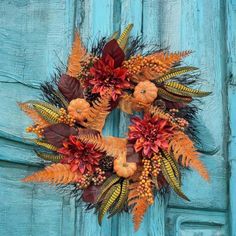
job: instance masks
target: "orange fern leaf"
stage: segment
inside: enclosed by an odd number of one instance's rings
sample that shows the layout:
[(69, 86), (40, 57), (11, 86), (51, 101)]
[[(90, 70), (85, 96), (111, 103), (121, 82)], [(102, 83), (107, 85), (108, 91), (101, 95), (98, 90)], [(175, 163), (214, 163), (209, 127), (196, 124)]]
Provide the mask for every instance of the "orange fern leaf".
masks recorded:
[(85, 55), (86, 51), (82, 44), (78, 31), (75, 35), (74, 43), (73, 44), (72, 51), (69, 57), (68, 64), (67, 74), (73, 77), (77, 77), (81, 71), (81, 66), (80, 62), (83, 56)]
[(76, 172), (72, 172), (70, 168), (70, 165), (58, 163), (59, 164), (53, 164), (44, 168), (44, 169), (37, 172), (21, 180), (24, 182), (45, 182), (53, 184), (65, 184), (72, 183), (76, 182), (79, 177), (81, 177), (81, 174)]
[(125, 94), (120, 98), (119, 102), (118, 107), (124, 112), (128, 114), (133, 114), (134, 111), (142, 111), (142, 110), (147, 108), (150, 105), (142, 103), (135, 98), (130, 95), (126, 94)]
[(142, 198), (140, 198), (136, 200), (136, 204), (134, 206), (132, 210), (133, 220), (135, 232), (136, 231), (138, 230), (143, 219), (144, 215), (146, 212), (149, 206), (149, 204), (146, 198), (144, 197)]
[(91, 107), (86, 113), (85, 121), (81, 122), (81, 124), (85, 127), (96, 130), (100, 132), (101, 132), (104, 126), (106, 118), (110, 112), (110, 95), (108, 95), (97, 99), (97, 100), (93, 102)]
[(171, 53), (167, 53), (162, 51), (162, 52), (155, 53), (144, 57), (139, 55), (137, 56), (131, 57), (129, 60), (125, 61), (123, 66), (128, 70), (128, 73), (132, 81), (137, 82), (139, 82), (145, 80), (152, 80), (166, 73), (170, 70), (172, 66), (191, 53), (191, 51), (187, 51)]
[(138, 188), (140, 184), (139, 182), (135, 182), (129, 185), (128, 202), (128, 206), (133, 208), (131, 212), (133, 216), (134, 227), (135, 231), (137, 231), (143, 219), (145, 213), (150, 205), (150, 203), (146, 197), (140, 197), (140, 193), (138, 190)]
[(83, 130), (84, 129), (79, 129), (79, 138), (82, 142), (86, 143), (90, 143), (94, 145), (96, 149), (102, 152), (106, 152), (107, 154), (116, 158), (120, 156), (121, 153), (125, 153), (126, 151), (126, 146), (127, 140), (123, 138), (111, 137), (103, 137), (98, 134), (97, 135), (93, 132), (89, 133)]
[(178, 132), (176, 133), (175, 133), (169, 144), (169, 152), (172, 152), (175, 159), (179, 161), (181, 157), (181, 162), (182, 166), (186, 166), (187, 167), (189, 166), (197, 170), (202, 177), (207, 180), (209, 180), (209, 176), (207, 171), (205, 167), (201, 161), (199, 159), (199, 154), (196, 149), (193, 142), (187, 135), (182, 132)]
[(40, 128), (43, 128), (49, 125), (49, 123), (40, 116), (39, 113), (32, 108), (29, 103), (25, 102), (26, 103), (18, 103), (18, 104), (22, 111), (24, 111), (34, 122), (36, 124), (40, 126)]

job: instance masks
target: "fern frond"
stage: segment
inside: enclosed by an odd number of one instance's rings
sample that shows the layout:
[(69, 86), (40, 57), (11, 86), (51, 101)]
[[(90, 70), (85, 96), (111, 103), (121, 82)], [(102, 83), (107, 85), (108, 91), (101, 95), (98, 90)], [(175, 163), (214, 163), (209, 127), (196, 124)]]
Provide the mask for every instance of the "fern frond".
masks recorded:
[(136, 202), (136, 203), (133, 209), (132, 210), (133, 220), (135, 232), (136, 231), (138, 230), (143, 219), (144, 215), (147, 210), (149, 206), (149, 204), (146, 198), (139, 198)]
[(197, 70), (199, 69), (195, 67), (185, 66), (187, 67), (183, 67), (175, 68), (171, 69), (171, 70), (163, 75), (153, 79), (154, 80), (158, 83), (161, 83), (167, 80), (171, 79), (175, 77), (186, 73), (189, 72), (196, 70)]
[(79, 176), (80, 175), (76, 172), (72, 172), (70, 168), (70, 165), (66, 164), (62, 164), (58, 163), (59, 164), (53, 164), (49, 166), (45, 167), (45, 169), (39, 171), (21, 180), (24, 182), (46, 182), (52, 184), (65, 184), (72, 183), (76, 182)]
[(117, 41), (120, 47), (120, 48), (124, 50), (126, 47), (129, 37), (129, 35), (133, 27), (133, 24), (128, 24), (126, 28), (124, 30), (120, 36)]
[(176, 94), (181, 96), (198, 97), (202, 97), (207, 96), (212, 93), (210, 92), (206, 92), (198, 90), (192, 89), (183, 85), (173, 81), (169, 81), (164, 84), (165, 89), (170, 92), (174, 94)]
[(53, 151), (57, 151), (58, 148), (46, 142), (42, 141), (38, 139), (27, 139), (30, 141), (36, 144), (37, 145), (38, 145), (49, 150)]
[(161, 169), (164, 176), (164, 177), (169, 184), (172, 188), (179, 196), (188, 201), (190, 200), (184, 195), (184, 194), (181, 189), (179, 180), (175, 178), (175, 175), (171, 165), (167, 159), (163, 156), (161, 159)]
[(114, 215), (121, 211), (124, 207), (124, 205), (127, 199), (128, 193), (128, 189), (129, 181), (130, 180), (126, 179), (122, 182), (122, 186), (119, 198), (117, 202), (110, 212), (109, 218)]
[(127, 140), (123, 138), (112, 137), (102, 137), (99, 135), (91, 134), (87, 134), (83, 133), (83, 129), (79, 130), (79, 138), (82, 142), (87, 143), (93, 144), (95, 149), (96, 149), (102, 152), (106, 152), (108, 156), (109, 155), (112, 156), (115, 158), (119, 157), (122, 152), (124, 153), (126, 150), (126, 146)]
[(158, 96), (164, 99), (172, 102), (185, 103), (190, 103), (192, 100), (192, 98), (190, 97), (179, 96), (175, 94), (169, 92), (161, 88), (158, 88)]
[(119, 178), (117, 175), (113, 175), (107, 179), (102, 185), (100, 192), (100, 194), (98, 196), (96, 201), (97, 203), (101, 201), (107, 191), (115, 184), (120, 180), (120, 176)]
[(81, 66), (80, 62), (83, 56), (85, 55), (86, 51), (82, 44), (78, 31), (75, 35), (75, 37), (74, 42), (72, 47), (72, 51), (69, 57), (68, 64), (67, 74), (71, 76), (76, 78), (79, 74), (81, 71)]
[(201, 176), (208, 181), (209, 177), (206, 169), (199, 159), (199, 154), (196, 149), (193, 142), (185, 133), (181, 132), (176, 132), (178, 133), (175, 133), (169, 144), (169, 148), (168, 152), (170, 153), (172, 152), (174, 157), (178, 162), (181, 157), (181, 162), (182, 166), (187, 166), (185, 167), (191, 166), (198, 171)]
[(177, 127), (181, 129), (181, 128), (177, 122), (173, 121), (173, 117), (168, 114), (170, 113), (167, 113), (161, 109), (155, 106), (152, 106), (152, 105), (148, 108), (148, 112), (153, 116), (157, 116), (161, 119), (163, 119), (167, 120), (175, 127)]
[(62, 158), (63, 160), (63, 155), (58, 154), (41, 152), (35, 151), (35, 152), (39, 158), (40, 157), (42, 159), (47, 160), (45, 161), (50, 161), (56, 163), (60, 162), (61, 160)]
[(97, 131), (101, 132), (104, 126), (106, 118), (110, 112), (110, 99), (111, 99), (109, 95), (108, 95), (97, 99), (97, 100), (93, 102), (91, 107), (88, 112), (86, 112), (87, 114), (85, 118), (86, 121), (81, 122), (81, 126), (82, 125), (91, 129), (97, 130)]
[(104, 216), (106, 213), (118, 198), (120, 194), (121, 190), (121, 184), (118, 183), (111, 187), (107, 193), (103, 201), (98, 213), (98, 217), (99, 225), (101, 225), (102, 220)]
[(40, 116), (38, 112), (34, 109), (33, 108), (30, 104), (31, 103), (26, 102), (24, 103), (18, 103), (18, 104), (22, 111), (23, 111), (33, 120), (35, 124), (40, 126), (41, 128), (48, 127), (46, 126), (50, 125), (47, 121)]

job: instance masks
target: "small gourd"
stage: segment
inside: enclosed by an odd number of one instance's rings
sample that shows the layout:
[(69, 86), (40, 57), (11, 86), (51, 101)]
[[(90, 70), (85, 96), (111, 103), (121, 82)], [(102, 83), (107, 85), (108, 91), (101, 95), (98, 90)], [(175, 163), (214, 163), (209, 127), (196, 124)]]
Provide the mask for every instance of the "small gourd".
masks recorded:
[(71, 101), (68, 107), (68, 111), (69, 115), (71, 115), (75, 120), (79, 121), (83, 121), (85, 119), (90, 108), (90, 104), (84, 99), (82, 99), (78, 98)]
[(133, 175), (137, 169), (137, 165), (136, 163), (128, 162), (127, 163), (126, 158), (118, 157), (118, 158), (114, 160), (114, 164), (113, 168), (117, 175), (121, 177), (127, 178)]
[(136, 86), (134, 90), (134, 91), (133, 95), (136, 101), (145, 104), (149, 104), (153, 102), (156, 98), (158, 93), (158, 89), (155, 84), (147, 80), (145, 81), (139, 82)]

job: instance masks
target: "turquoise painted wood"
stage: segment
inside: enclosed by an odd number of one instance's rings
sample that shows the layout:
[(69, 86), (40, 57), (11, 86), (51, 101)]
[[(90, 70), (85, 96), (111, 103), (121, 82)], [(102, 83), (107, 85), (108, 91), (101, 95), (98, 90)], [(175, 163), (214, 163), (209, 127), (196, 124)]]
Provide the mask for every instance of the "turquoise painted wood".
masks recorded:
[[(159, 236), (185, 236), (236, 235), (236, 104), (236, 0), (230, 0), (69, 0), (0, 0), (0, 9), (0, 131), (0, 236), (69, 236), (73, 235), (82, 236), (98, 235), (105, 236), (144, 235)], [(102, 227), (98, 226), (96, 216), (91, 213), (86, 213), (82, 207), (76, 205), (75, 201), (59, 195), (51, 188), (44, 185), (35, 185), (23, 184), (18, 180), (39, 168), (42, 162), (33, 154), (33, 146), (24, 139), (30, 136), (24, 132), (24, 127), (31, 122), (17, 109), (16, 102), (39, 97), (39, 83), (49, 79), (56, 66), (65, 64), (73, 39), (73, 32), (76, 27), (80, 30), (84, 42), (89, 42), (103, 35), (109, 35), (114, 31), (123, 29), (130, 22), (134, 23), (133, 35), (142, 34), (144, 40), (156, 42), (163, 47), (170, 46), (170, 50), (182, 50), (191, 49), (195, 52), (185, 61), (202, 68), (202, 78), (206, 79), (204, 89), (213, 91), (213, 95), (205, 98), (199, 116), (202, 132), (202, 137), (210, 147), (218, 147), (219, 151), (213, 156), (204, 156), (203, 159), (210, 171), (211, 183), (206, 183), (193, 171), (183, 171), (183, 189), (192, 201), (188, 204), (172, 193), (164, 199), (160, 196), (147, 214), (139, 231), (134, 234), (130, 215), (125, 214), (103, 222)], [(124, 136), (127, 130), (128, 115), (115, 110), (109, 117), (104, 133), (120, 136)]]

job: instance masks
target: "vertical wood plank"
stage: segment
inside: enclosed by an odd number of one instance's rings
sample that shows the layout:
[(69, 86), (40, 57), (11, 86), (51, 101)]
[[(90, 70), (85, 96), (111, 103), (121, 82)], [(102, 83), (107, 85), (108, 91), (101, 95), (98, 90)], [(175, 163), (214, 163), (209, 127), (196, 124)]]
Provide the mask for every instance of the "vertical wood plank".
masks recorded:
[(236, 0), (226, 0), (227, 25), (227, 63), (227, 71), (228, 93), (228, 98), (229, 120), (228, 128), (229, 136), (229, 147), (228, 145), (229, 151), (228, 155), (229, 161), (230, 183), (229, 189), (230, 188), (230, 214), (231, 235), (234, 236), (236, 235), (236, 223), (235, 225), (236, 219), (236, 184), (235, 186), (236, 180), (236, 121), (236, 102), (235, 104), (236, 98), (236, 34), (235, 30), (236, 26)]
[[(121, 28), (123, 29), (129, 23), (133, 23), (134, 27), (131, 33), (132, 36), (142, 35), (144, 39), (150, 41), (159, 43), (159, 29), (158, 25), (159, 9), (159, 1), (131, 1), (121, 1)], [(120, 216), (114, 218), (113, 224), (114, 228), (117, 227), (117, 232), (114, 232), (113, 235), (141, 235), (164, 236), (164, 201), (161, 196), (157, 196), (153, 205), (149, 209), (145, 215), (144, 219), (139, 230), (135, 233), (134, 233), (132, 221), (132, 216), (129, 214), (124, 214)], [(121, 112), (120, 119), (120, 135), (123, 136), (127, 133), (128, 129), (129, 121), (130, 117), (126, 113)]]
[[(114, 1), (110, 0), (103, 0), (99, 1), (93, 0), (86, 1), (78, 1), (77, 22), (77, 27), (82, 35), (82, 39), (89, 48), (92, 43), (97, 41), (100, 38), (104, 36), (108, 36), (112, 34), (115, 27), (113, 24), (114, 11), (116, 11)], [(84, 211), (81, 207), (77, 207), (76, 235), (85, 235), (92, 236), (94, 235), (109, 236), (112, 234), (111, 229), (111, 220), (104, 217), (101, 228), (98, 224), (97, 215), (90, 212), (91, 213)], [(119, 122), (119, 118), (116, 114), (116, 110), (109, 115), (109, 116), (106, 122), (106, 125), (103, 131), (103, 135), (117, 135), (118, 131), (117, 122), (117, 118)], [(89, 42), (88, 44), (85, 42)]]

